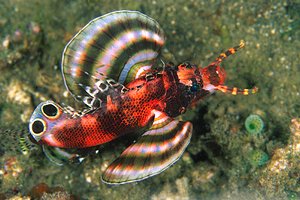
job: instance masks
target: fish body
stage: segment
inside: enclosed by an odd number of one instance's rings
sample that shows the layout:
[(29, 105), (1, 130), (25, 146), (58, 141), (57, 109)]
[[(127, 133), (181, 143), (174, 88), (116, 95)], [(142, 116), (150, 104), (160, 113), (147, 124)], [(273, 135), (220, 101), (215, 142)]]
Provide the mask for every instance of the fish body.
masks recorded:
[(44, 152), (50, 160), (58, 160), (52, 155), (57, 154), (64, 159), (73, 158), (73, 153), (66, 153), (67, 149), (82, 149), (97, 146), (111, 141), (123, 135), (140, 132), (142, 133), (135, 143), (126, 148), (120, 156), (108, 166), (102, 177), (103, 182), (110, 184), (121, 184), (141, 180), (159, 173), (166, 169), (179, 159), (189, 143), (192, 133), (192, 123), (174, 119), (183, 113), (192, 105), (216, 90), (236, 94), (240, 93), (244, 94), (255, 93), (256, 89), (246, 89), (230, 88), (224, 85), (225, 79), (225, 71), (219, 64), (227, 57), (243, 47), (243, 43), (226, 51), (207, 67), (202, 68), (189, 63), (182, 63), (178, 65), (169, 64), (160, 66), (158, 60), (162, 48), (165, 42), (164, 34), (158, 23), (151, 18), (139, 12), (133, 11), (116, 11), (94, 19), (74, 36), (64, 49), (62, 61), (62, 73), (66, 87), (75, 99), (84, 103), (87, 107), (83, 112), (77, 112), (63, 108), (53, 101), (47, 101), (39, 104), (32, 115), (29, 124), (29, 129), (32, 136), (39, 144), (43, 145)]
[[(41, 137), (41, 143), (46, 145), (64, 148), (83, 148), (95, 146), (108, 142), (122, 135), (136, 132), (152, 124), (155, 117), (154, 110), (163, 112), (168, 114), (168, 116), (175, 117), (179, 115), (183, 112), (193, 99), (197, 97), (197, 93), (201, 94), (203, 91), (192, 92), (189, 85), (187, 86), (180, 82), (177, 74), (180, 70), (176, 70), (171, 67), (167, 67), (163, 71), (145, 75), (133, 81), (126, 85), (127, 91), (114, 96), (108, 95), (106, 99), (105, 105), (91, 112), (75, 118), (70, 117), (67, 113), (63, 113), (63, 109), (56, 105), (58, 111), (59, 118), (55, 118), (55, 125), (51, 126), (47, 132)], [(48, 106), (55, 105), (51, 100), (47, 103), (43, 103), (36, 109), (38, 113), (48, 113), (44, 110)], [(196, 68), (189, 70), (194, 74), (190, 74), (196, 78), (195, 73)]]

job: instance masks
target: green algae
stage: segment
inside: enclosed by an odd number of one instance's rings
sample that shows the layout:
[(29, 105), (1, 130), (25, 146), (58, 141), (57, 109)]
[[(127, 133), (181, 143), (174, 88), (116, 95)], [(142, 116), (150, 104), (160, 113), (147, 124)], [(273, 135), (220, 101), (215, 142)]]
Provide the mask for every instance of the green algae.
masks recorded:
[(299, 199), (299, 197), (297, 193), (292, 191), (289, 191), (287, 196), (288, 198), (288, 200), (295, 200)]
[(246, 118), (245, 123), (245, 127), (248, 133), (251, 134), (258, 134), (262, 133), (262, 132), (264, 128), (264, 123), (261, 117), (257, 115), (250, 115)]
[[(41, 182), (46, 182), (50, 187), (61, 186), (71, 193), (86, 199), (157, 199), (165, 194), (171, 195), (175, 198), (183, 195), (196, 199), (238, 199), (245, 197), (256, 199), (272, 198), (291, 199), (299, 197), (299, 171), (296, 166), (297, 158), (293, 155), (284, 158), (288, 150), (287, 146), (290, 138), (289, 124), (291, 118), (300, 114), (299, 99), (299, 54), (300, 40), (298, 3), (290, 1), (266, 2), (257, 1), (252, 3), (245, 1), (199, 1), (195, 0), (161, 1), (102, 1), (91, 0), (87, 1), (42, 1), (34, 0), (22, 1), (14, 0), (1, 2), (0, 9), (0, 42), (0, 68), (1, 72), (0, 83), (0, 90), (2, 94), (0, 98), (1, 156), (1, 166), (12, 157), (16, 159), (16, 168), (21, 167), (24, 173), (17, 177), (0, 175), (0, 193), (4, 193), (9, 197), (14, 195), (16, 190), (22, 195), (27, 195), (31, 188)], [(100, 182), (100, 177), (104, 166), (119, 155), (131, 141), (123, 141), (108, 145), (101, 154), (89, 157), (82, 165), (66, 165), (59, 167), (50, 163), (37, 145), (28, 155), (23, 155), (18, 143), (18, 136), (27, 130), (26, 121), (34, 108), (43, 99), (52, 99), (58, 102), (75, 103), (72, 99), (62, 96), (65, 90), (60, 76), (59, 65), (62, 49), (70, 37), (81, 27), (93, 18), (111, 11), (122, 9), (139, 10), (159, 21), (167, 36), (167, 51), (173, 55), (169, 61), (178, 62), (188, 60), (203, 66), (211, 62), (224, 50), (239, 43), (242, 38), (246, 41), (246, 47), (223, 63), (227, 73), (227, 80), (226, 84), (243, 88), (257, 86), (260, 90), (255, 96), (234, 96), (218, 93), (204, 100), (193, 111), (189, 111), (183, 118), (192, 120), (194, 127), (193, 139), (185, 155), (186, 162), (182, 159), (164, 173), (139, 183), (110, 188)], [(263, 135), (251, 136), (244, 130), (244, 119), (258, 108), (268, 115), (264, 122), (268, 128)], [(263, 149), (270, 158), (269, 162), (257, 168), (249, 166), (248, 154), (254, 149)], [(29, 97), (30, 101), (22, 104), (15, 98), (8, 98), (8, 90), (18, 89), (15, 96)], [(277, 172), (269, 172), (276, 161), (291, 163), (284, 170)], [(23, 33), (22, 41), (13, 41), (13, 35), (17, 29)], [(41, 32), (36, 35), (31, 31), (32, 22), (40, 26)], [(3, 42), (10, 35), (10, 43), (6, 49)]]
[(257, 150), (252, 150), (249, 154), (249, 161), (251, 165), (255, 167), (259, 167), (264, 165), (268, 162), (269, 158), (268, 154), (261, 150), (255, 149)]

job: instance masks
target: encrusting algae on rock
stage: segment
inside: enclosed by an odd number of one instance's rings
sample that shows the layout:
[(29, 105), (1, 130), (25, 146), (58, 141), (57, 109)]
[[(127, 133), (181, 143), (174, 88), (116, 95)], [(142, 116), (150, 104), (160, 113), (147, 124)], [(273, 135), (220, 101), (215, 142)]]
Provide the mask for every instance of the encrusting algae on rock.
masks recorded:
[(291, 132), (292, 154), (293, 154), (297, 157), (299, 158), (300, 150), (300, 118), (295, 118), (291, 120), (291, 124), (290, 128)]
[(269, 158), (268, 154), (261, 150), (257, 149), (253, 150), (249, 153), (249, 161), (252, 166), (257, 167), (262, 166), (266, 164), (268, 162)]
[(290, 131), (291, 131), (290, 138), (288, 144), (285, 148), (279, 148), (275, 150), (272, 157), (270, 161), (266, 167), (263, 171), (260, 177), (259, 182), (261, 185), (265, 187), (269, 197), (278, 197), (279, 193), (281, 195), (280, 198), (287, 198), (293, 194), (292, 197), (297, 196), (300, 190), (299, 180), (290, 178), (293, 177), (300, 177), (300, 166), (299, 162), (300, 154), (300, 118), (295, 118), (291, 120)]

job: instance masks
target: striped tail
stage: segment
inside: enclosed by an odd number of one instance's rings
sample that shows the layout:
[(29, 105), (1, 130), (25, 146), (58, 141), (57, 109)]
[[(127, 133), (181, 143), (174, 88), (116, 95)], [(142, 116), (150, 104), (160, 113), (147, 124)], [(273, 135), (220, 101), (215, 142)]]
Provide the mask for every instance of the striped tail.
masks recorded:
[(154, 110), (155, 118), (152, 127), (141, 136), (138, 141), (130, 146), (112, 163), (108, 167), (105, 171), (102, 177), (103, 182), (110, 184), (122, 184), (142, 180), (160, 173), (165, 170), (177, 161), (182, 155), (189, 143), (192, 133), (192, 124), (189, 122), (184, 122), (172, 119), (164, 113)]

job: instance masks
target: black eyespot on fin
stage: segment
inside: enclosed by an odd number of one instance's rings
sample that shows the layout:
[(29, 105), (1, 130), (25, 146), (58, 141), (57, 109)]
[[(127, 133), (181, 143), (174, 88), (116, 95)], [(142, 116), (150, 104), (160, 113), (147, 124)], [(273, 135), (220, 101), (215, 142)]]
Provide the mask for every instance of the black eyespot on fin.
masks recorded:
[(39, 120), (37, 120), (33, 122), (32, 125), (32, 130), (35, 134), (39, 134), (43, 132), (44, 130), (44, 124)]
[(42, 109), (43, 113), (49, 117), (55, 117), (58, 113), (58, 108), (52, 104), (47, 104), (43, 106)]

